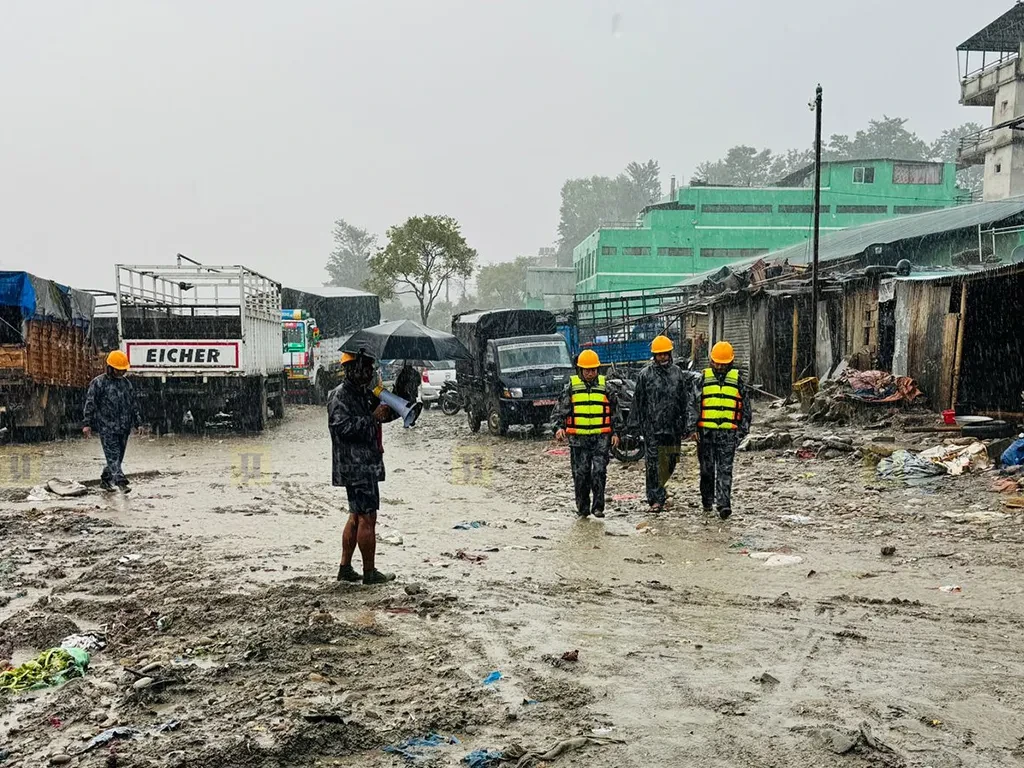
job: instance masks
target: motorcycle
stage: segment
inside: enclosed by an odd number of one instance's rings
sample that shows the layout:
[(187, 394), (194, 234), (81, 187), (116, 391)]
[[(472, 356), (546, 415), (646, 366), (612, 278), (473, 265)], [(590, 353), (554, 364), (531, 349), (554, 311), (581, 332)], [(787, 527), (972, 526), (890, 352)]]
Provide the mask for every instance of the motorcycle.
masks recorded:
[(610, 388), (614, 389), (617, 397), (618, 407), (623, 423), (627, 425), (619, 434), (620, 445), (611, 447), (611, 453), (615, 458), (624, 463), (630, 463), (640, 460), (644, 453), (644, 444), (642, 435), (629, 426), (629, 417), (632, 405), (635, 388), (635, 382), (628, 379), (613, 379), (608, 382)]
[(462, 399), (459, 393), (455, 382), (447, 381), (442, 384), (439, 394), (439, 401), (442, 412), (447, 416), (455, 416), (463, 406)]

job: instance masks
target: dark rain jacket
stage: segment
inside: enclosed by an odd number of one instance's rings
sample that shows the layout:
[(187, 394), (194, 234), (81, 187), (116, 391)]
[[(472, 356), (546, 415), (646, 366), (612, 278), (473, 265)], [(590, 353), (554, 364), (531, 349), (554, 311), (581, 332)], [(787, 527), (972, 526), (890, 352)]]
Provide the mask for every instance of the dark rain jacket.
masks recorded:
[[(570, 381), (564, 388), (558, 403), (552, 413), (553, 426), (555, 430), (566, 428), (567, 420), (572, 412), (572, 385)], [(623, 426), (621, 415), (619, 409), (616, 388), (606, 381), (605, 391), (608, 398), (611, 411), (612, 434), (618, 434), (622, 432)], [(568, 434), (568, 441), (570, 445), (577, 445), (595, 437), (602, 437), (607, 440), (611, 437), (607, 435), (583, 436)], [(587, 388), (591, 389), (596, 380)]]
[[(752, 420), (752, 404), (749, 399), (749, 389), (743, 380), (741, 376), (737, 386), (739, 390), (743, 406), (739, 429), (734, 431), (728, 430), (707, 430), (726, 435), (731, 435), (742, 441), (749, 433)], [(700, 419), (704, 371), (696, 372), (696, 378), (693, 385), (693, 391), (687, 406), (687, 424), (690, 432), (697, 430), (697, 425)], [(718, 377), (724, 384), (725, 373)]]
[(372, 413), (381, 402), (372, 392), (364, 388), (358, 388), (347, 379), (332, 391), (328, 397), (328, 424), (332, 442), (332, 484), (336, 486), (356, 485), (370, 481), (381, 481), (385, 480), (381, 426)]
[(87, 390), (84, 411), (84, 425), (89, 427), (98, 434), (129, 434), (133, 428), (141, 425), (142, 420), (138, 402), (132, 385), (127, 377), (116, 378), (105, 373), (92, 380)]
[(688, 375), (675, 364), (663, 366), (651, 362), (640, 373), (637, 379), (629, 421), (632, 426), (637, 426), (644, 435), (678, 438), (684, 436), (686, 424), (686, 406), (691, 388)]

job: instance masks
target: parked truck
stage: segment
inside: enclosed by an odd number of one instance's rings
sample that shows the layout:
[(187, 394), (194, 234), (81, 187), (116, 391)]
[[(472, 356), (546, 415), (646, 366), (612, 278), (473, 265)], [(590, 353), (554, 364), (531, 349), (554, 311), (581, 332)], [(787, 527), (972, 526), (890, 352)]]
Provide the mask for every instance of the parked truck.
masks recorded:
[(86, 389), (91, 379), (103, 370), (102, 360), (92, 338), (92, 325), (95, 303), (90, 294), (21, 271), (1, 271), (0, 276), (0, 437), (11, 439), (15, 436), (49, 439), (56, 437), (64, 423), (80, 419)]
[(157, 432), (178, 431), (188, 414), (200, 430), (210, 418), (229, 419), (246, 431), (262, 431), (269, 412), (279, 418), (284, 416), (285, 377), (281, 349), (281, 287), (277, 282), (243, 266), (205, 266), (179, 255), (177, 265), (117, 265), (115, 278), (120, 343), (129, 360), (144, 416)]
[(322, 398), (316, 383), (324, 359), (320, 352), (320, 332), (316, 320), (300, 309), (282, 309), (281, 315), (283, 362), (286, 379), (286, 395), (289, 400), (301, 402), (319, 402)]
[(371, 293), (340, 286), (325, 286), (313, 288), (284, 288), (282, 292), (283, 306), (301, 310), (304, 316), (314, 318), (320, 333), (316, 370), (311, 372), (314, 398), (318, 401), (326, 400), (327, 393), (340, 382), (342, 371), (340, 361), (342, 343), (354, 332), (379, 323), (381, 318), (379, 297)]
[(573, 363), (564, 337), (558, 333), (555, 316), (550, 311), (533, 309), (508, 309), (462, 313), (452, 319), (452, 332), (470, 351), (472, 359), (456, 361), (456, 379), (462, 403), (466, 410), (470, 429), (476, 433), (485, 420), (492, 435), (504, 435), (512, 425), (530, 425), (537, 434), (551, 421), (552, 411), (573, 370)]

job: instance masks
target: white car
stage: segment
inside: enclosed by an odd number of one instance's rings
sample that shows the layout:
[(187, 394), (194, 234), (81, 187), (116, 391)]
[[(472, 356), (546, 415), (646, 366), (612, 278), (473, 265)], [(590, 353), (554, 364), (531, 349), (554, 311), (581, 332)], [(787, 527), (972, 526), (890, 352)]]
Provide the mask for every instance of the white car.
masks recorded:
[(446, 361), (417, 361), (415, 365), (421, 372), (421, 383), (419, 391), (419, 400), (425, 404), (436, 403), (439, 399), (441, 388), (445, 382), (455, 380), (456, 374), (454, 361), (448, 360)]

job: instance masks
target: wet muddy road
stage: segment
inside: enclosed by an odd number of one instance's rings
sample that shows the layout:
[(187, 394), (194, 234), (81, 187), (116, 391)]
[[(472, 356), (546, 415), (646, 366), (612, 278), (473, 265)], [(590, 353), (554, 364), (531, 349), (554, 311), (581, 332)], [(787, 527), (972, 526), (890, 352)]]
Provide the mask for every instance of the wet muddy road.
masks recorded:
[[(734, 518), (726, 524), (703, 519), (696, 493), (696, 458), (688, 453), (670, 486), (675, 506), (657, 519), (644, 512), (642, 465), (609, 467), (609, 517), (578, 522), (572, 512), (567, 456), (548, 440), (471, 435), (463, 418), (427, 412), (416, 429), (385, 428), (388, 480), (383, 486), (378, 563), (401, 577), (396, 584), (373, 589), (334, 583), (346, 497), (329, 484), (329, 441), (321, 408), (292, 406), (286, 421), (260, 436), (132, 438), (125, 467), (140, 476), (130, 497), (102, 495), (25, 502), (25, 487), (53, 476), (86, 480), (100, 473), (99, 443), (81, 440), (3, 449), (4, 501), (0, 503), (0, 657), (22, 662), (75, 631), (103, 631), (108, 646), (94, 655), (87, 676), (55, 689), (0, 699), (0, 767), (63, 764), (91, 766), (388, 766), (408, 763), (454, 765), (475, 749), (501, 750), (517, 766), (561, 743), (546, 763), (571, 766), (751, 765), (894, 766), (1019, 765), (1024, 756), (1024, 699), (1019, 641), (1024, 622), (1020, 556), (1024, 534), (1021, 513), (1005, 506), (988, 476), (951, 477), (919, 488), (884, 482), (856, 456), (806, 461), (784, 451), (739, 454)], [(406, 748), (409, 757), (382, 748), (434, 733), (459, 742)], [(116, 725), (136, 730), (88, 750), (89, 739)]]

